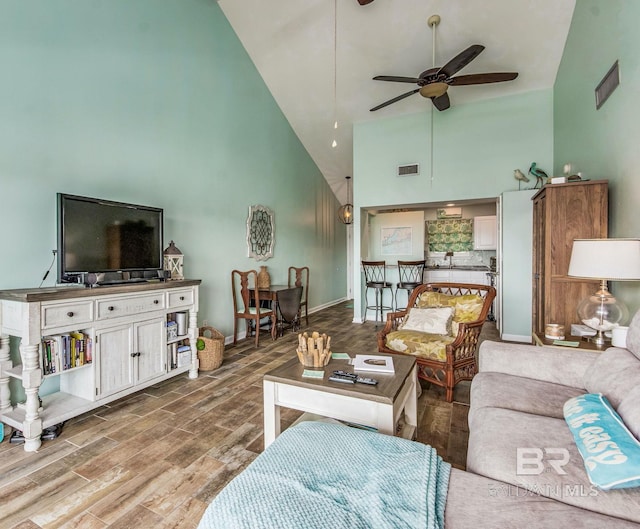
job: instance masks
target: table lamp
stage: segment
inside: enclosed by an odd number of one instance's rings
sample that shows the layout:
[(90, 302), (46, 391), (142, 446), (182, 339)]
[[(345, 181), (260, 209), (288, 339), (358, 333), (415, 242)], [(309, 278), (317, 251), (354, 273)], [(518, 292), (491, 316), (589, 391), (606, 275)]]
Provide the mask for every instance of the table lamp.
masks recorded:
[(623, 281), (640, 280), (640, 239), (574, 239), (569, 267), (568, 276), (584, 279), (599, 280), (601, 284), (599, 290), (582, 301), (576, 309), (580, 320), (587, 326), (596, 330), (596, 335), (590, 340), (600, 347), (605, 343), (604, 333), (621, 324), (628, 318), (628, 308), (608, 291), (607, 281)]

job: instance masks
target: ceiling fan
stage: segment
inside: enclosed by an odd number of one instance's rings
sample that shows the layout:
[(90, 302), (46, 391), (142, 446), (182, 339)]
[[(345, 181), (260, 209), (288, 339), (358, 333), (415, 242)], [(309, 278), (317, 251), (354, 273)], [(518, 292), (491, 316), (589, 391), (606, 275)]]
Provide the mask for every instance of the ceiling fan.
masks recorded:
[(484, 46), (477, 44), (470, 46), (441, 67), (435, 67), (435, 29), (440, 21), (440, 15), (433, 15), (428, 19), (428, 23), (434, 30), (433, 45), (433, 59), (434, 67), (424, 71), (417, 77), (385, 76), (376, 76), (372, 80), (417, 84), (418, 88), (395, 97), (370, 109), (370, 111), (375, 111), (397, 102), (418, 92), (424, 97), (431, 100), (436, 109), (442, 111), (450, 108), (450, 101), (447, 91), (450, 86), (474, 85), (501, 82), (514, 80), (518, 76), (518, 72), (484, 73), (464, 75), (452, 77), (459, 71), (466, 66), (484, 50)]

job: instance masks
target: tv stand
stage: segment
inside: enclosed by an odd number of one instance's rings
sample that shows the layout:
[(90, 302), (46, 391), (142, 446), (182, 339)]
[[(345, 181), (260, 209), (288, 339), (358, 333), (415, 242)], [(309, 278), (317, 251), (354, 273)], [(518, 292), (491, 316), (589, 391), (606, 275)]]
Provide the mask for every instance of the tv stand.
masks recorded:
[[(0, 421), (24, 433), (24, 451), (35, 451), (40, 447), (43, 430), (166, 379), (188, 373), (189, 378), (198, 378), (198, 362), (196, 346), (198, 298), (200, 279), (113, 285), (107, 289), (73, 288), (41, 288), (0, 291)], [(167, 321), (175, 318), (177, 312), (188, 312), (187, 328), (182, 335), (168, 338)], [(11, 378), (20, 380), (26, 396), (26, 402), (12, 405), (9, 382)], [(38, 395), (44, 377), (58, 377), (59, 391), (45, 395)], [(9, 336), (20, 337), (20, 364), (13, 365), (10, 355)], [(177, 360), (171, 355), (177, 346), (186, 344), (188, 339), (191, 353)]]

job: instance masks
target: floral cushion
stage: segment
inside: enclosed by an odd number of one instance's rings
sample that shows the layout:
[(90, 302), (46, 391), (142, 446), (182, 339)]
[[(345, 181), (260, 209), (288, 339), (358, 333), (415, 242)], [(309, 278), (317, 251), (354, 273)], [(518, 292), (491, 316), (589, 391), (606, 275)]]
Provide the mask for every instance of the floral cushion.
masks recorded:
[(417, 307), (442, 307), (449, 306), (454, 307), (454, 313), (452, 325), (452, 334), (457, 336), (459, 322), (470, 322), (477, 321), (480, 317), (484, 303), (483, 297), (476, 294), (469, 294), (457, 296), (445, 294), (438, 292), (427, 291), (422, 293), (418, 298), (416, 304)]
[(454, 308), (453, 320), (451, 324), (451, 334), (446, 336), (411, 330), (401, 329), (389, 333), (385, 339), (387, 347), (392, 350), (424, 358), (442, 361), (446, 361), (446, 345), (453, 342), (458, 333), (459, 323), (477, 321), (480, 317), (484, 303), (483, 297), (476, 294), (469, 294), (456, 296), (435, 292), (424, 292), (417, 298), (416, 308), (450, 307)]
[(454, 341), (455, 337), (451, 336), (432, 334), (418, 331), (404, 330), (390, 332), (386, 337), (386, 346), (390, 349), (395, 351), (420, 357), (444, 362), (446, 359), (446, 345)]

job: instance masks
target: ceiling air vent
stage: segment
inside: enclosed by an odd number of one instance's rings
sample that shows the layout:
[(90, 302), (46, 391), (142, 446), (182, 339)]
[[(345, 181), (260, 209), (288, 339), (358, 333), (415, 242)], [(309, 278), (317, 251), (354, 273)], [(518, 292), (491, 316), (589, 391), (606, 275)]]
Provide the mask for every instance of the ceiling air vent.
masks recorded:
[(419, 164), (410, 164), (406, 165), (402, 165), (398, 166), (397, 172), (397, 176), (411, 176), (419, 174)]
[(620, 83), (618, 62), (617, 60), (604, 77), (595, 90), (596, 104), (596, 109), (600, 109), (601, 107), (617, 87)]

